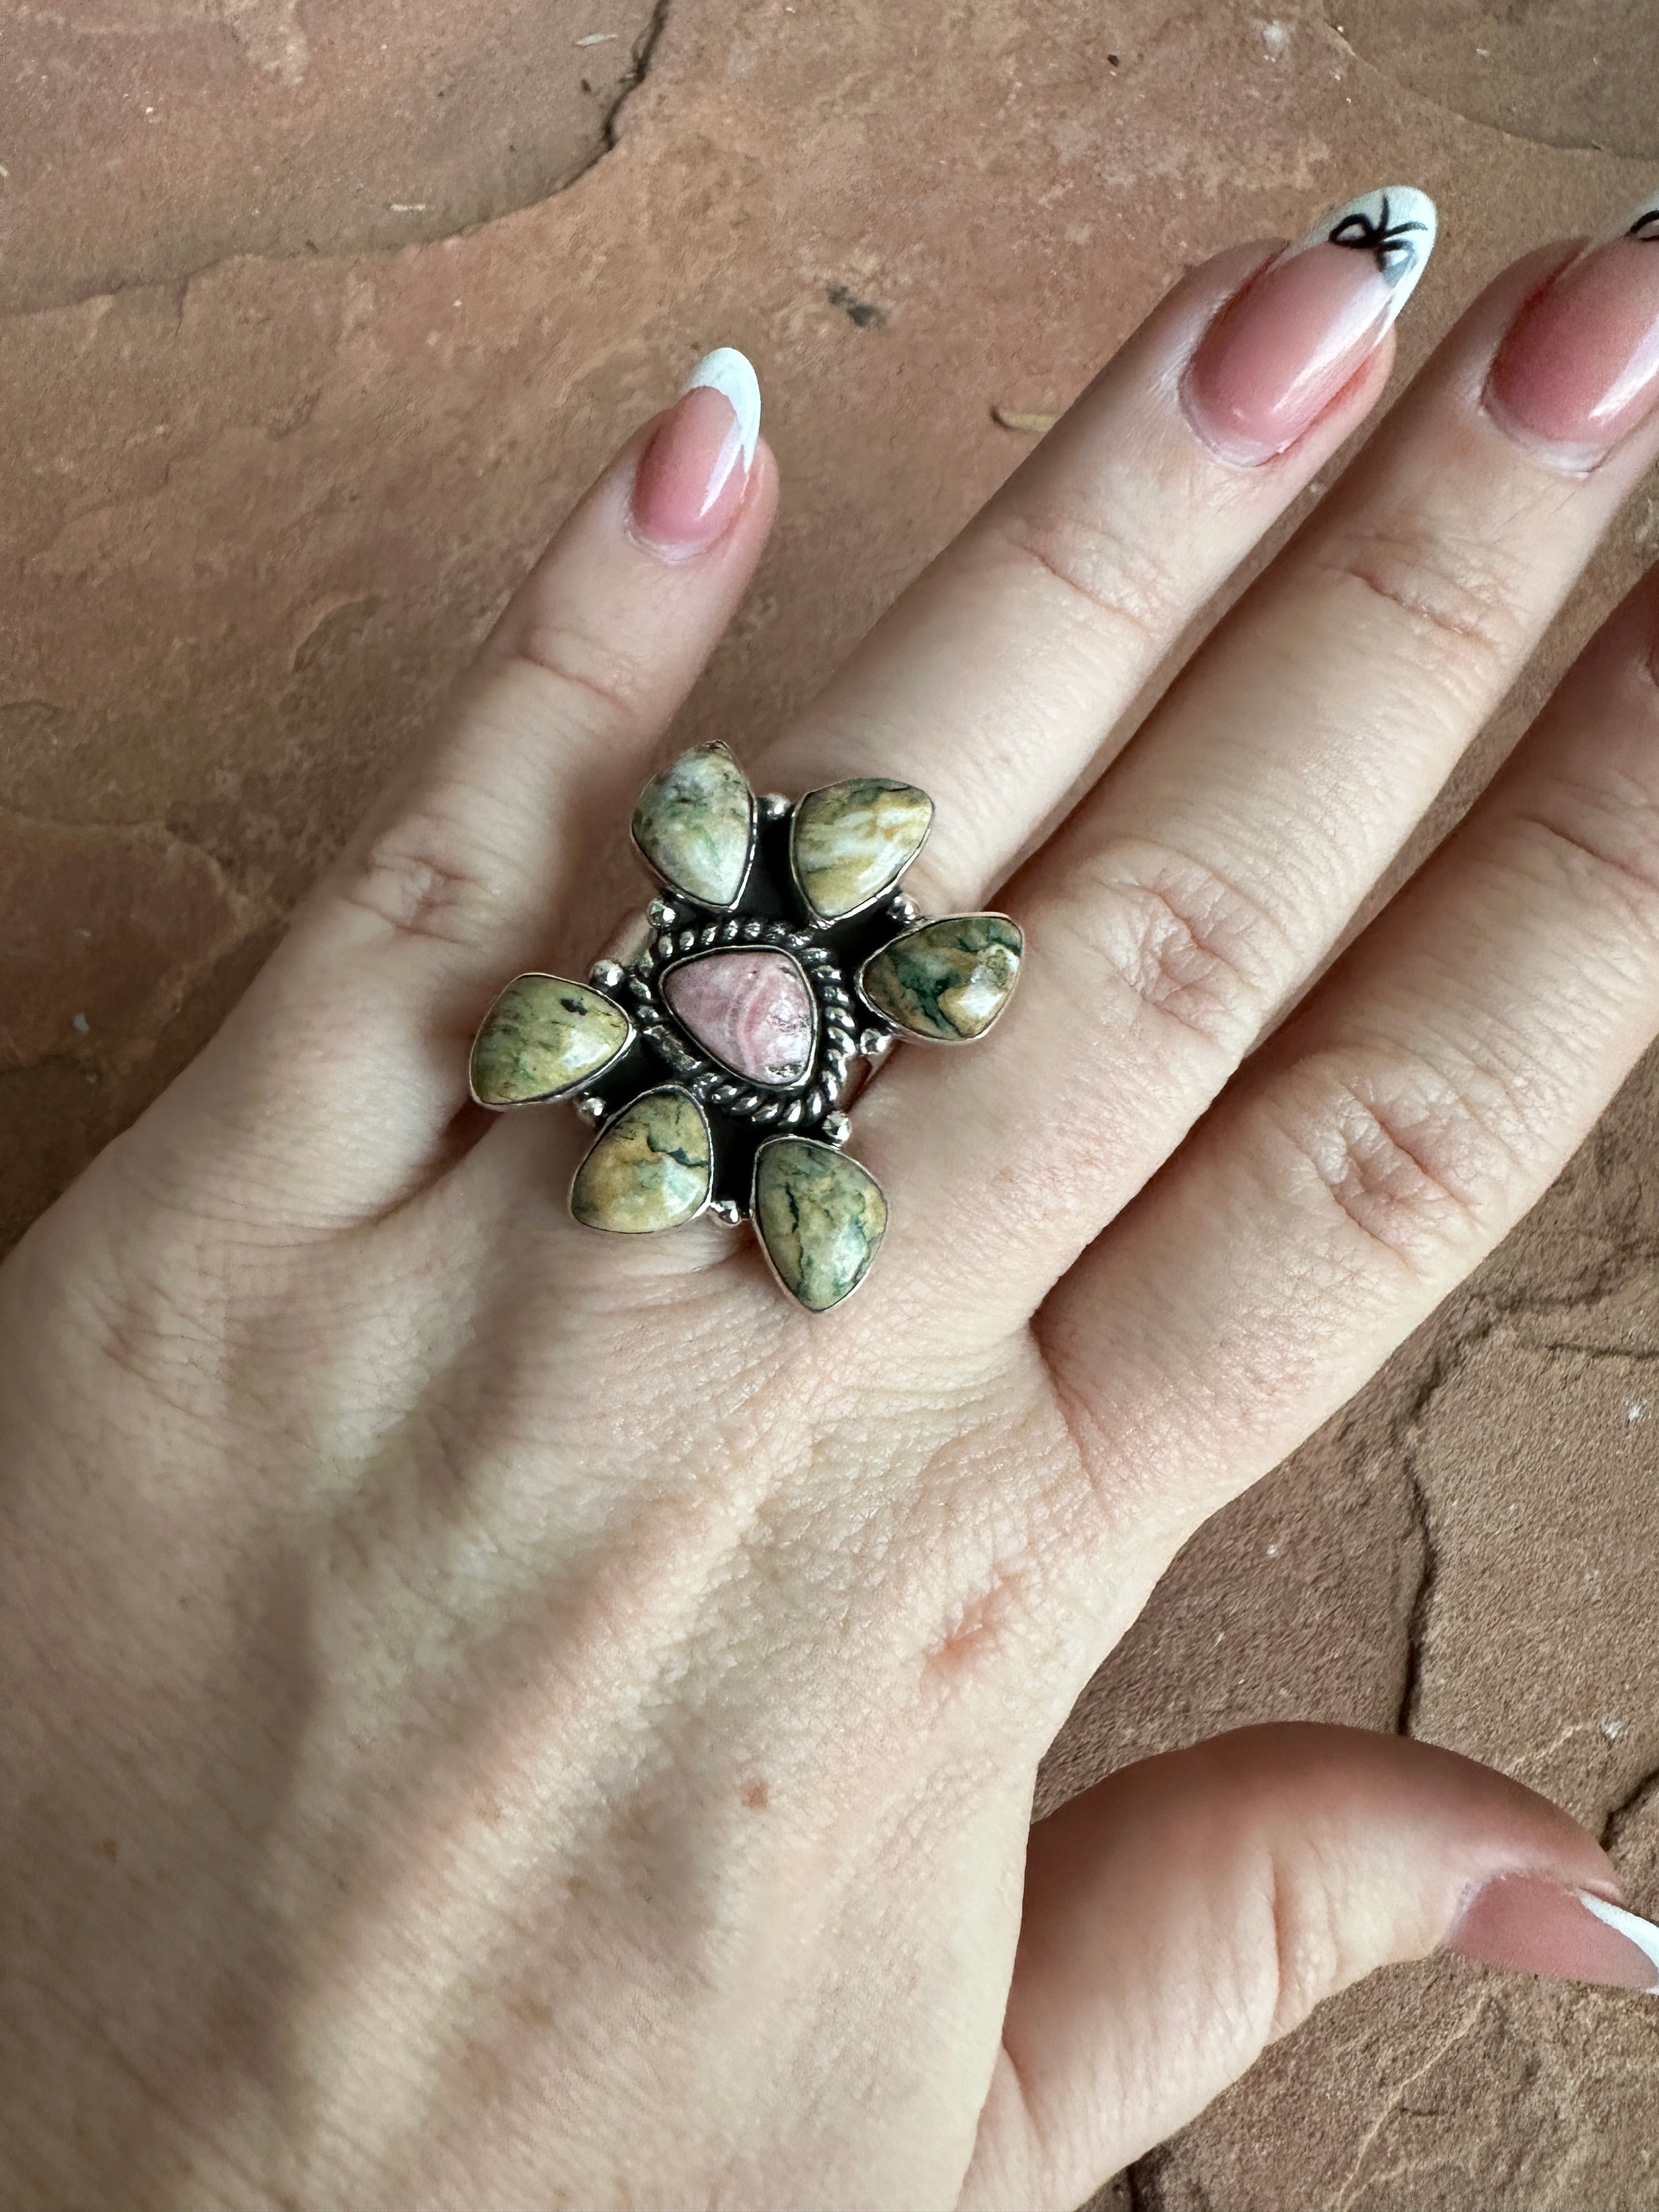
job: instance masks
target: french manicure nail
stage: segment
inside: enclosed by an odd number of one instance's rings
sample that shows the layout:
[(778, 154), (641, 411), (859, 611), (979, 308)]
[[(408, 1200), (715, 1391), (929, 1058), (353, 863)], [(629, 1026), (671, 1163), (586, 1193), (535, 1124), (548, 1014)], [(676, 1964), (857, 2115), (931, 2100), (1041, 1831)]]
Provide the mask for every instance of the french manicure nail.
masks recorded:
[(1522, 312), (1500, 349), (1486, 386), (1487, 411), (1514, 434), (1571, 471), (1592, 466), (1659, 404), (1659, 193), (1571, 260)]
[(654, 551), (670, 559), (685, 559), (712, 545), (730, 523), (742, 502), (757, 446), (762, 400), (755, 369), (745, 356), (733, 348), (720, 348), (706, 356), (691, 372), (677, 402), (658, 427), (639, 464), (631, 500), (635, 533)]
[(1486, 1882), (1464, 1903), (1446, 1947), (1472, 1961), (1553, 1977), (1659, 1994), (1659, 1927), (1598, 1895), (1533, 1875), (1512, 1874)]
[(1378, 345), (1419, 283), (1435, 244), (1437, 218), (1432, 200), (1414, 187), (1394, 186), (1348, 202), (1267, 265), (1221, 313), (1202, 339), (1184, 380), (1182, 394), (1188, 418), (1212, 450), (1235, 465), (1256, 465), (1287, 450), (1324, 412)]

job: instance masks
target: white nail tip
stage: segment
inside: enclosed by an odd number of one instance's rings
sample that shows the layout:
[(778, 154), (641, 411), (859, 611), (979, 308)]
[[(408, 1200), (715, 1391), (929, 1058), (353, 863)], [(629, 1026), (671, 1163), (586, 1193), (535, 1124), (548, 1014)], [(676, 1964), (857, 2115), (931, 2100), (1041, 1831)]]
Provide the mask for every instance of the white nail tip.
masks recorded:
[(1297, 252), (1330, 242), (1370, 253), (1391, 292), (1383, 322), (1384, 329), (1396, 318), (1418, 284), (1433, 252), (1437, 238), (1437, 210), (1432, 199), (1419, 189), (1407, 185), (1390, 185), (1355, 198), (1327, 215), (1291, 252)]
[(756, 371), (747, 357), (738, 349), (721, 346), (708, 354), (696, 365), (682, 388), (682, 395), (697, 388), (711, 388), (721, 393), (733, 408), (746, 471), (752, 465), (758, 441), (762, 409), (761, 392)]
[(1579, 1891), (1574, 1893), (1583, 1907), (1599, 1920), (1627, 1939), (1646, 1955), (1655, 1967), (1654, 1991), (1659, 1994), (1659, 1926), (1592, 1893)]

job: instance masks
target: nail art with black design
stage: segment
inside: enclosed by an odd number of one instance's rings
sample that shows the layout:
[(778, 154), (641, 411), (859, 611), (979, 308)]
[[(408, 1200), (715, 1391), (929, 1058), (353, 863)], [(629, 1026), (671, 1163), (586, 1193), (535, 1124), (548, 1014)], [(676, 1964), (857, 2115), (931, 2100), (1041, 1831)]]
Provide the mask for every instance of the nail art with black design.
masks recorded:
[(1426, 196), (1411, 187), (1395, 187), (1364, 197), (1339, 211), (1325, 237), (1332, 244), (1371, 253), (1380, 273), (1393, 285), (1414, 276), (1427, 259), (1435, 240), (1436, 213)]

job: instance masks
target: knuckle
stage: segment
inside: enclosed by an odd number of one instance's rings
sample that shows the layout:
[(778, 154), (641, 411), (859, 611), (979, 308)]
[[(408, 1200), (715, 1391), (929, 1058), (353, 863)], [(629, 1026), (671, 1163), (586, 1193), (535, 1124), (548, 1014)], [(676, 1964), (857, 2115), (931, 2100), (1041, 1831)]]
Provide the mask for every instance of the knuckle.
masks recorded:
[(562, 716), (586, 724), (637, 727), (653, 716), (657, 684), (645, 663), (615, 641), (595, 635), (591, 629), (549, 615), (527, 618), (514, 627), (507, 640), (507, 653), (543, 687), (551, 686)]
[(1274, 2042), (1299, 2026), (1323, 2000), (1346, 1984), (1367, 1963), (1355, 1951), (1339, 1900), (1334, 1871), (1320, 1866), (1297, 1863), (1271, 1867), (1267, 1905), (1271, 1929), (1273, 1978), (1265, 2039)]
[(1053, 506), (1034, 514), (1012, 514), (998, 520), (988, 541), (993, 562), (1012, 562), (1040, 580), (1042, 587), (1070, 601), (1073, 611), (1092, 625), (1129, 633), (1138, 646), (1164, 653), (1184, 617), (1188, 593), (1153, 545), (1098, 520)]
[(1406, 629), (1409, 641), (1431, 647), (1440, 661), (1449, 654), (1474, 659), (1484, 672), (1494, 662), (1506, 670), (1525, 647), (1523, 580), (1517, 565), (1491, 544), (1462, 540), (1443, 528), (1401, 523), (1347, 532), (1326, 550), (1322, 565), (1342, 586), (1362, 591)]
[(1593, 783), (1559, 780), (1511, 817), (1523, 867), (1565, 885), (1577, 898), (1613, 908), (1624, 929), (1633, 930), (1650, 949), (1659, 940), (1659, 797), (1634, 777), (1605, 774)]
[(339, 888), (346, 901), (367, 909), (401, 934), (458, 945), (471, 941), (495, 909), (501, 896), (498, 872), (467, 826), (464, 810), (456, 794), (433, 793), (394, 823), (369, 840), (360, 854), (347, 861)]
[(1248, 893), (1198, 859), (1155, 842), (1119, 837), (1091, 855), (1068, 885), (1063, 925), (1081, 944), (1088, 965), (1118, 977), (1139, 1004), (1237, 1058), (1263, 1026), (1294, 965), (1284, 925)]
[(1426, 1060), (1393, 1045), (1328, 1048), (1297, 1061), (1275, 1085), (1265, 1102), (1268, 1125), (1285, 1151), (1285, 1174), (1297, 1196), (1313, 1195), (1413, 1273), (1437, 1278), (1449, 1252), (1466, 1246), (1503, 1213), (1502, 1194), (1516, 1182), (1518, 1158), (1515, 1109), (1501, 1081), (1468, 1072), (1457, 1082)]

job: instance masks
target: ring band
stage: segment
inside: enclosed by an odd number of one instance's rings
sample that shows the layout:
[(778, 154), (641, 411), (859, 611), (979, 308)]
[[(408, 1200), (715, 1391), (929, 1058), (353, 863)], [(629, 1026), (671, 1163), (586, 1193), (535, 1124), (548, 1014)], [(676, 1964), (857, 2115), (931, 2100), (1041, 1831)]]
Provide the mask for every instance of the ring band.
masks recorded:
[(876, 776), (849, 779), (789, 799), (757, 796), (728, 747), (717, 742), (687, 751), (644, 787), (632, 818), (635, 847), (660, 883), (626, 959), (597, 961), (586, 983), (532, 971), (509, 981), (486, 1013), (471, 1051), (471, 1097), (491, 1109), (570, 1099), (599, 1128), (571, 1184), (570, 1212), (583, 1226), (617, 1234), (672, 1229), (708, 1211), (732, 1226), (750, 1219), (779, 1285), (811, 1313), (835, 1307), (864, 1280), (888, 1226), (888, 1200), (872, 1176), (842, 1151), (850, 1130), (843, 1107), (855, 1057), (875, 1065), (898, 1036), (954, 1046), (983, 1037), (1004, 1011), (1018, 979), (1024, 944), (1018, 924), (994, 912), (926, 920), (898, 884), (930, 831), (933, 802), (915, 787)]

